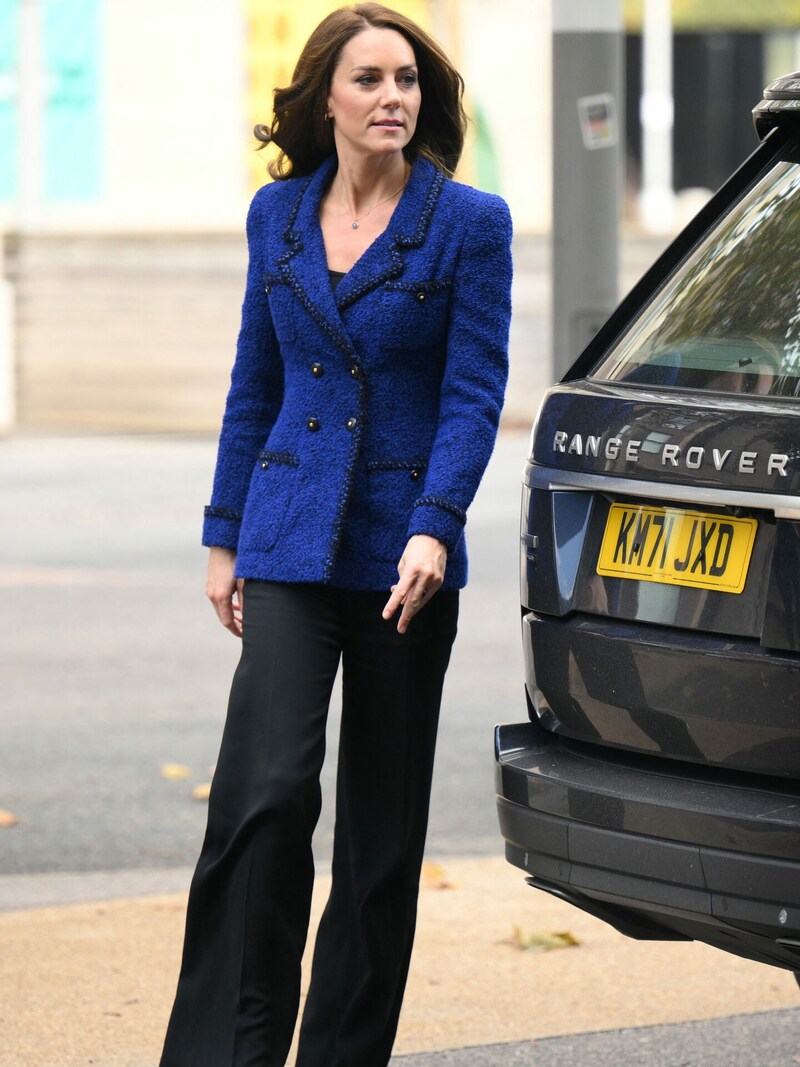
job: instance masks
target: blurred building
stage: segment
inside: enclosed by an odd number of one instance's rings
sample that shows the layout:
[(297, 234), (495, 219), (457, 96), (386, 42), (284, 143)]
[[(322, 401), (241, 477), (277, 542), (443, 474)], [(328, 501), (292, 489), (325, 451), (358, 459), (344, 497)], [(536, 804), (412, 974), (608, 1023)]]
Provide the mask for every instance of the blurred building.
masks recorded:
[[(245, 262), (243, 223), (252, 192), (266, 180), (266, 153), (254, 151), (253, 124), (270, 121), (271, 89), (289, 81), (297, 54), (310, 29), (336, 4), (331, 0), (0, 0), (0, 228), (5, 280), (0, 276), (0, 428), (13, 417), (4, 413), (4, 397), (14, 399), (19, 425), (107, 429), (213, 431), (219, 423), (237, 328)], [(514, 217), (518, 250), (540, 244), (549, 230), (551, 213), (551, 5), (562, 0), (392, 0), (442, 41), (465, 76), (472, 124), (460, 178), (507, 197)], [(748, 114), (766, 80), (799, 64), (800, 0), (772, 0), (758, 9), (750, 0), (673, 0), (674, 186), (713, 188), (754, 145)], [(625, 12), (628, 92), (627, 129), (629, 190), (636, 194), (641, 160), (638, 107), (643, 0), (619, 0)]]
[[(254, 152), (253, 125), (270, 120), (273, 87), (289, 83), (298, 53), (311, 28), (337, 5), (329, 0), (67, 0), (0, 0), (0, 225), (3, 229), (48, 232), (238, 232), (250, 194), (267, 179), (265, 154)], [(463, 177), (507, 193), (522, 229), (547, 228), (546, 158), (549, 33), (547, 0), (396, 0), (395, 5), (441, 38), (466, 76), (473, 127)]]
[[(756, 5), (750, 0), (671, 0), (672, 106), (672, 177), (675, 192), (686, 198), (689, 210), (697, 208), (703, 192), (714, 191), (756, 146), (751, 114), (765, 84), (781, 74), (800, 69), (800, 0), (770, 0), (769, 4)], [(644, 0), (623, 0), (626, 35), (625, 59), (626, 139), (629, 217), (635, 217), (635, 203), (642, 176), (642, 129), (639, 104), (643, 85), (643, 31), (647, 5)], [(676, 222), (686, 221), (684, 213), (678, 212)]]
[[(243, 225), (250, 196), (266, 179), (267, 152), (256, 153), (252, 125), (270, 121), (272, 88), (287, 83), (307, 33), (336, 5), (327, 0), (0, 0), (0, 233), (4, 234), (5, 282), (0, 281), (0, 427), (15, 418), (4, 398), (13, 399), (18, 425), (83, 429), (212, 431), (218, 424), (235, 340), (245, 264)], [(549, 0), (395, 0), (395, 5), (442, 39), (467, 79), (472, 127), (460, 178), (508, 196), (519, 233), (545, 230), (549, 223)], [(11, 315), (2, 310), (13, 297)]]

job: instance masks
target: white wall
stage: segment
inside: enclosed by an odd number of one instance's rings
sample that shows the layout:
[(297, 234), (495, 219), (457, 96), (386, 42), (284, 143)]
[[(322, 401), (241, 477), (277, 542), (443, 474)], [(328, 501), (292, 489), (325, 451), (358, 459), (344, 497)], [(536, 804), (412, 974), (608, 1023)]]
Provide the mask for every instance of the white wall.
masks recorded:
[(106, 0), (107, 154), (106, 194), (98, 218), (117, 228), (215, 229), (241, 226), (248, 195), (244, 154), (250, 139), (245, 128), (243, 34), (239, 4), (226, 0)]
[[(251, 139), (246, 124), (243, 15), (236, 0), (103, 0), (101, 36), (102, 168), (100, 197), (84, 203), (41, 204), (36, 229), (54, 231), (240, 230), (249, 196), (246, 154)], [(13, 203), (0, 212), (0, 226), (15, 228), (18, 215)], [(48, 166), (58, 166), (58, 143), (45, 146)]]
[(470, 96), (478, 101), (487, 117), (498, 154), (502, 193), (509, 203), (517, 232), (547, 231), (551, 220), (551, 8), (549, 0), (462, 0), (460, 53), (462, 69)]

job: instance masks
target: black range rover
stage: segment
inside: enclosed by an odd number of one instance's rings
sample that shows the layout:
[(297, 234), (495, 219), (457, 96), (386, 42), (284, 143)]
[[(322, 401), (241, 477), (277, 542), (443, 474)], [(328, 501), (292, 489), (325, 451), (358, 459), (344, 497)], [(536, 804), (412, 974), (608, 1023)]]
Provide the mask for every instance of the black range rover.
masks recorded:
[(753, 114), (762, 143), (629, 294), (560, 383), (546, 394), (533, 429), (524, 480), (521, 529), (521, 593), (528, 721), (496, 729), (496, 767), (499, 819), (509, 861), (527, 872), (529, 884), (561, 897), (638, 939), (695, 939), (758, 960), (800, 972), (800, 73), (772, 82)]

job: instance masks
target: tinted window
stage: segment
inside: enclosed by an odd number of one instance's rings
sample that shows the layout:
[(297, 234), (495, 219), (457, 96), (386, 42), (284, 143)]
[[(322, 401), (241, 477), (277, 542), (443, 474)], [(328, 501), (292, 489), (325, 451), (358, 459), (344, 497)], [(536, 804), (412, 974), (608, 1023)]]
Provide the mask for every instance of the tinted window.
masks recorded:
[(650, 385), (781, 396), (800, 396), (800, 164), (781, 161), (739, 201), (646, 306), (593, 376)]

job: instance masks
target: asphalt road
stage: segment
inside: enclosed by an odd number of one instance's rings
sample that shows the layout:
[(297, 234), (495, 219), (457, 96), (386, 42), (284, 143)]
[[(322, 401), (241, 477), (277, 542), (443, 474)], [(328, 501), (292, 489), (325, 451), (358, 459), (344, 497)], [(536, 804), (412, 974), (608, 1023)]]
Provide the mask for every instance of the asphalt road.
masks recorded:
[[(175, 869), (181, 885), (198, 852), (206, 805), (192, 798), (193, 789), (210, 779), (239, 643), (218, 624), (202, 593), (205, 552), (199, 544), (200, 516), (208, 494), (215, 447), (210, 440), (18, 436), (0, 443), (0, 556), (1, 596), (0, 807), (14, 812), (20, 823), (0, 838), (0, 874), (30, 876), (54, 872), (127, 871), (126, 891), (137, 889), (134, 871), (151, 880), (153, 869)], [(462, 603), (459, 635), (448, 678), (438, 750), (429, 842), (432, 854), (496, 853), (502, 847), (494, 815), (492, 725), (524, 714), (519, 640), (516, 553), (520, 479), (527, 434), (508, 430), (502, 436), (468, 523), (473, 573)], [(328, 856), (333, 819), (332, 791), (338, 720), (338, 697), (330, 716), (324, 811), (317, 837), (317, 854), (323, 863)], [(178, 780), (163, 777), (164, 764), (183, 764), (189, 776)]]
[(790, 1067), (800, 1063), (798, 1040), (800, 1013), (799, 1009), (738, 1016), (723, 1019), (549, 1038), (531, 1042), (504, 1044), (395, 1057), (390, 1062), (398, 1067), (733, 1067)]

